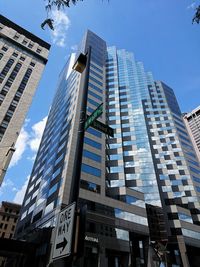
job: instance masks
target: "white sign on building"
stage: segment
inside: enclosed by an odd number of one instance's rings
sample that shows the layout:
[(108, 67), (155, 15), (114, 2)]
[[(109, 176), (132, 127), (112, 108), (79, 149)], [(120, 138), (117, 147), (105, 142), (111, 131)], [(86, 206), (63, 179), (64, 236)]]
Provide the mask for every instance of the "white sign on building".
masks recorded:
[(71, 254), (71, 250), (73, 231), (74, 224), (75, 208), (75, 203), (69, 205), (62, 210), (59, 215), (58, 220), (54, 245), (53, 255), (53, 259), (68, 256)]

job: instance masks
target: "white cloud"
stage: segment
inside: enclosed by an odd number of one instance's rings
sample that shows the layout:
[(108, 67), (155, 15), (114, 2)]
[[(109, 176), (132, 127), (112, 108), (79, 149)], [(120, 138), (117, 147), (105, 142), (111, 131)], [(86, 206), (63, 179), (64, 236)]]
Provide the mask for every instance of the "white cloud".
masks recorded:
[(10, 167), (17, 165), (18, 161), (21, 159), (23, 154), (25, 150), (29, 139), (29, 135), (25, 129), (23, 128), (22, 128), (18, 138), (15, 146), (16, 150), (13, 155), (10, 165)]
[(14, 186), (14, 184), (11, 179), (5, 179), (2, 184), (0, 188), (0, 196), (5, 192), (10, 190), (10, 188)]
[(24, 124), (24, 126), (26, 126), (30, 123), (31, 119), (30, 118), (26, 118)]
[(29, 181), (30, 175), (28, 176), (27, 177), (24, 183), (20, 189), (16, 194), (13, 200), (13, 202), (17, 203), (22, 204), (24, 197), (27, 187)]
[(54, 31), (51, 31), (52, 42), (56, 45), (60, 47), (64, 47), (66, 43), (66, 33), (70, 25), (70, 21), (69, 17), (62, 11), (57, 9), (52, 11), (52, 18), (54, 21)]
[(195, 9), (197, 7), (197, 3), (195, 2), (191, 3), (191, 4), (187, 6), (187, 9)]
[(78, 45), (74, 44), (76, 45), (72, 45), (71, 48), (72, 51), (76, 52), (78, 48)]
[[(27, 148), (30, 148), (31, 152), (34, 152), (34, 155), (31, 155), (27, 157), (27, 159), (34, 161), (36, 155), (35, 154), (37, 151), (40, 144), (41, 139), (47, 119), (47, 116), (40, 121), (34, 124), (31, 128), (32, 129), (30, 133), (23, 127), (20, 133), (15, 146), (16, 150), (13, 155), (11, 162), (9, 166), (10, 167), (16, 166), (22, 157), (24, 153)], [(27, 122), (26, 120), (24, 125), (27, 126), (28, 120)]]
[(29, 145), (31, 149), (33, 152), (37, 152), (37, 151), (39, 147), (43, 132), (46, 124), (47, 118), (47, 116), (40, 121), (32, 126), (32, 131), (31, 136), (29, 140)]
[(28, 156), (27, 159), (28, 160), (32, 162), (34, 162), (36, 158), (36, 154), (32, 155), (34, 156)]

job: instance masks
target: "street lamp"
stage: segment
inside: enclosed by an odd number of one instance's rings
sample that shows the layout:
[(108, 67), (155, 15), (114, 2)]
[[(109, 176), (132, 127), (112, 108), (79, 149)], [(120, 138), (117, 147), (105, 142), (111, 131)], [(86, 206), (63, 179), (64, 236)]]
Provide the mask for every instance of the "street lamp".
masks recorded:
[(72, 68), (74, 70), (75, 70), (80, 73), (83, 73), (84, 69), (85, 70), (87, 62), (87, 54), (84, 54), (80, 53), (80, 54), (76, 60)]
[(79, 187), (81, 172), (82, 156), (83, 152), (84, 136), (85, 131), (84, 127), (85, 123), (87, 106), (88, 86), (89, 80), (90, 60), (91, 56), (91, 46), (89, 46), (88, 51), (85, 55), (81, 53), (78, 57), (73, 67), (73, 69), (79, 72), (79, 73), (83, 73), (85, 70), (84, 77), (84, 81), (83, 86), (82, 97), (80, 113), (80, 117), (78, 130), (77, 137), (76, 147), (74, 160), (74, 164), (75, 164), (73, 168), (71, 187), (69, 200), (69, 204), (75, 202), (77, 203), (78, 198), (79, 194)]
[[(76, 230), (80, 230), (80, 220), (84, 215), (86, 211), (86, 207), (82, 207), (81, 212), (80, 210), (78, 219), (78, 214), (77, 205), (79, 194), (79, 188), (81, 172), (82, 156), (83, 152), (84, 136), (85, 128), (84, 130), (86, 116), (87, 102), (88, 89), (89, 77), (90, 63), (91, 51), (91, 47), (89, 46), (86, 54), (80, 53), (73, 66), (72, 69), (84, 75), (83, 78), (83, 84), (81, 97), (80, 110), (80, 116), (76, 141), (75, 153), (74, 160), (74, 165), (72, 173), (71, 183), (71, 187), (68, 204), (70, 205), (73, 203), (75, 207), (75, 213), (72, 232), (71, 239), (71, 249), (67, 257), (62, 258), (58, 259), (54, 259), (50, 264), (50, 266), (55, 266), (58, 264), (53, 261), (59, 261), (59, 266), (63, 267), (67, 265), (68, 267), (72, 267), (73, 263), (73, 258), (75, 250), (75, 243), (77, 248), (78, 237), (81, 233)], [(83, 240), (79, 243), (83, 244)], [(82, 224), (81, 228), (84, 226)], [(62, 213), (62, 207), (61, 211)]]
[[(90, 45), (87, 52), (85, 55), (81, 53), (78, 57), (73, 67), (71, 68), (82, 74), (84, 71), (84, 78), (82, 96), (80, 112), (80, 117), (77, 136), (76, 147), (74, 161), (74, 165), (72, 175), (71, 183), (71, 187), (69, 199), (69, 204), (75, 202), (76, 212), (77, 210), (77, 204), (79, 195), (79, 191), (81, 172), (82, 158), (84, 141), (85, 127), (86, 114), (87, 106), (88, 86), (89, 80), (90, 60), (91, 56), (91, 47)], [(73, 250), (75, 246), (75, 242), (76, 236), (75, 238), (76, 229), (72, 230), (74, 231), (72, 241), (72, 248)], [(81, 218), (82, 216), (83, 218), (86, 211), (87, 207), (82, 207), (80, 215), (82, 214)], [(76, 221), (77, 217), (75, 215), (75, 219), (74, 226), (78, 225), (77, 224)], [(72, 256), (70, 264), (70, 266), (72, 266), (73, 260), (73, 256)], [(79, 242), (83, 245), (83, 239), (81, 243), (80, 237), (78, 241)], [(84, 234), (82, 232), (82, 238), (84, 238)], [(84, 226), (82, 225), (83, 229), (82, 229), (84, 232)], [(78, 232), (78, 235), (80, 235), (80, 232)], [(80, 225), (80, 220), (79, 223)]]

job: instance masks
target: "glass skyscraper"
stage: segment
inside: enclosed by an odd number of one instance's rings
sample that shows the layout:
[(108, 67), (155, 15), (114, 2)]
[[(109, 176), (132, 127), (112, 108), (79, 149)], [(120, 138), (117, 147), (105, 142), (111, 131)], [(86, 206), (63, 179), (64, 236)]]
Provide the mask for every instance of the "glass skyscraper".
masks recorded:
[[(200, 180), (200, 168), (193, 148), (184, 125), (179, 107), (172, 89), (163, 83), (154, 80), (152, 74), (145, 71), (142, 63), (135, 60), (133, 53), (113, 47), (107, 47), (105, 41), (90, 31), (87, 31), (80, 45), (77, 55), (81, 52), (86, 53), (90, 45), (92, 49), (88, 87), (87, 114), (90, 115), (102, 102), (104, 111), (98, 120), (107, 124), (114, 129), (114, 138), (107, 136), (91, 127), (85, 132), (82, 166), (78, 206), (87, 205), (86, 228), (84, 250), (84, 255), (74, 266), (100, 266), (104, 267), (133, 266), (153, 266), (153, 262), (165, 261), (170, 266), (197, 266), (200, 261), (195, 252), (200, 248), (200, 217), (198, 184)], [(55, 226), (58, 212), (69, 203), (73, 168), (77, 168), (74, 159), (82, 96), (84, 75), (71, 70), (76, 56), (72, 54), (60, 75), (58, 86), (32, 172), (25, 196), (16, 234), (20, 238), (24, 237), (27, 233), (37, 228)], [(196, 260), (194, 265), (192, 258), (196, 255)]]

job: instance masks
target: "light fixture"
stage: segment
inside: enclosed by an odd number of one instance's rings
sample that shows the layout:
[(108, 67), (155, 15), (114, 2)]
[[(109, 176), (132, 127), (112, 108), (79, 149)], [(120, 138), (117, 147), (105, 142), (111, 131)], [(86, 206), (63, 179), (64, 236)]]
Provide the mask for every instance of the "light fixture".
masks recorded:
[(72, 69), (78, 71), (80, 73), (82, 73), (84, 70), (86, 66), (87, 60), (87, 55), (85, 55), (81, 53), (80, 54), (76, 60), (74, 65), (73, 65)]

